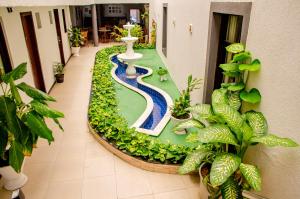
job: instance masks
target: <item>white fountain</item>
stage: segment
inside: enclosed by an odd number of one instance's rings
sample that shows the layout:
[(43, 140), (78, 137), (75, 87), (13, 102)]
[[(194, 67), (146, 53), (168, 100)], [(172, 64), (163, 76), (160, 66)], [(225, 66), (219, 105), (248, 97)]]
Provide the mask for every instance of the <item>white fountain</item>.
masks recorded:
[(126, 52), (119, 55), (117, 57), (127, 63), (126, 76), (128, 78), (135, 78), (137, 77), (136, 72), (136, 70), (133, 64), (136, 60), (140, 59), (144, 56), (142, 54), (134, 52), (133, 47), (134, 42), (138, 40), (138, 38), (136, 37), (132, 37), (130, 31), (134, 26), (128, 22), (126, 25), (123, 25), (124, 29), (127, 29), (128, 31), (128, 36), (126, 37), (121, 38), (122, 41), (126, 43), (127, 47), (127, 48)]

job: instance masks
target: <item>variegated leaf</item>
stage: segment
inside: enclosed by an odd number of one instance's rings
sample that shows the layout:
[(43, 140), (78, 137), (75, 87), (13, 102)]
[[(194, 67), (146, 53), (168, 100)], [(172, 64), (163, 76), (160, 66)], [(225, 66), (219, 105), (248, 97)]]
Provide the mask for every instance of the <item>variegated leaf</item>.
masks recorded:
[(199, 135), (198, 140), (203, 143), (222, 143), (227, 144), (238, 145), (237, 141), (235, 137), (231, 132), (231, 130), (225, 125), (221, 124), (217, 124), (199, 130), (198, 137)]
[(205, 149), (202, 148), (194, 151), (188, 155), (184, 161), (183, 165), (179, 168), (178, 173), (181, 174), (186, 174), (191, 172), (199, 168), (199, 167), (203, 160), (210, 152), (209, 150)]
[(250, 140), (250, 142), (256, 143), (256, 142), (264, 144), (267, 146), (272, 147), (278, 146), (287, 147), (295, 147), (300, 146), (296, 142), (288, 138), (281, 138), (275, 135), (272, 134), (268, 134), (263, 136), (257, 137), (252, 137)]
[(238, 111), (234, 109), (230, 106), (226, 104), (215, 104), (217, 105), (213, 105), (213, 109), (216, 115), (221, 117), (227, 123), (230, 128), (236, 135), (239, 141), (241, 141), (242, 137), (241, 128), (244, 122), (244, 121), (241, 115)]
[(268, 125), (266, 120), (264, 116), (261, 112), (251, 111), (245, 113), (246, 117), (247, 120), (250, 126), (253, 130), (255, 136), (262, 136), (267, 134), (268, 130)]
[(213, 115), (212, 109), (210, 104), (197, 104), (197, 105), (187, 108), (187, 110), (188, 110), (194, 115), (200, 115), (200, 117), (205, 119)]
[(232, 176), (228, 178), (225, 183), (222, 184), (221, 187), (222, 198), (225, 199), (243, 199), (241, 187), (239, 185), (237, 181), (236, 181)]
[(240, 109), (241, 105), (241, 100), (239, 96), (239, 92), (233, 92), (235, 93), (231, 93), (229, 96), (229, 101), (228, 101), (230, 106), (234, 109), (238, 111)]
[(249, 125), (245, 122), (244, 122), (240, 130), (243, 136), (243, 140), (246, 141), (248, 141), (253, 135), (253, 131)]
[(259, 171), (257, 167), (252, 165), (246, 164), (241, 163), (239, 168), (241, 172), (251, 187), (256, 191), (260, 191), (261, 189), (261, 176)]
[(245, 49), (244, 45), (241, 43), (234, 43), (232, 44), (231, 44), (228, 46), (226, 48), (227, 51), (233, 53), (239, 53), (244, 51)]
[(214, 107), (214, 104), (227, 104), (228, 102), (227, 90), (225, 89), (218, 89), (214, 90), (214, 91), (212, 95), (212, 104)]
[(204, 128), (203, 124), (200, 122), (196, 120), (193, 119), (179, 123), (176, 125), (175, 126), (173, 129), (173, 131), (178, 131), (180, 130), (194, 127), (195, 128)]
[(241, 162), (241, 160), (238, 156), (228, 153), (224, 154), (222, 154), (217, 156), (212, 164), (211, 170), (210, 173), (210, 181), (213, 186), (217, 186), (221, 185), (236, 171), (239, 166)]

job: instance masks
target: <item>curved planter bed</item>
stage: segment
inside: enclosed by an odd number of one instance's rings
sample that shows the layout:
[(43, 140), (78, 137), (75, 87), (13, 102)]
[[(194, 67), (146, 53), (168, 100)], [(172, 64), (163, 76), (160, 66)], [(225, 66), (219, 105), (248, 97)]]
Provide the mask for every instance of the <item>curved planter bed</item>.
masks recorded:
[(116, 148), (111, 144), (104, 139), (98, 134), (96, 133), (89, 123), (88, 122), (88, 127), (90, 132), (99, 143), (109, 151), (121, 159), (134, 166), (148, 171), (164, 173), (173, 174), (178, 174), (178, 170), (180, 165), (169, 164), (151, 163), (129, 155)]

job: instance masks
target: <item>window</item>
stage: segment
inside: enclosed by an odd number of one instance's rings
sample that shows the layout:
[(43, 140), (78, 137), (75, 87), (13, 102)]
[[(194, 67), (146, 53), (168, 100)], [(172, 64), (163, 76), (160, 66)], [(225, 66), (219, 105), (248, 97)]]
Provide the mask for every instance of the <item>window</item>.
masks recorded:
[(165, 56), (167, 56), (167, 17), (168, 19), (167, 14), (167, 4), (163, 4), (163, 27), (162, 42), (162, 51)]
[(67, 32), (67, 28), (66, 23), (65, 12), (63, 8), (62, 10), (63, 22), (64, 30), (65, 34)]
[(138, 9), (130, 9), (130, 21), (134, 23), (140, 23), (140, 10)]

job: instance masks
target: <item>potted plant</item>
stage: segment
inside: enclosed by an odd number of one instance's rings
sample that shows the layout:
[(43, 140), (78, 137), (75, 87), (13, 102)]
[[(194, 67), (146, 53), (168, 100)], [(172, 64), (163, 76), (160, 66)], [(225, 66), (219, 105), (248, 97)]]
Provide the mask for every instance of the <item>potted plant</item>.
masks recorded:
[(158, 68), (157, 73), (160, 77), (160, 81), (166, 81), (167, 80), (167, 76), (168, 72), (167, 69), (165, 69), (161, 67), (159, 67), (159, 70)]
[[(4, 180), (4, 187), (8, 190), (15, 190), (21, 188), (26, 183), (27, 178), (24, 174), (20, 173), (23, 161), (25, 156), (30, 156), (39, 138), (42, 138), (48, 140), (49, 144), (54, 140), (52, 133), (45, 122), (45, 118), (51, 118), (62, 129), (61, 125), (59, 123), (58, 118), (64, 117), (64, 114), (48, 107), (47, 102), (56, 100), (54, 98), (41, 91), (30, 86), (23, 82), (16, 84), (15, 81), (22, 78), (27, 72), (26, 63), (23, 63), (7, 74), (1, 73), (0, 76), (1, 91), (0, 102), (0, 130), (1, 134), (0, 141), (0, 174)], [(19, 91), (23, 92), (32, 99), (29, 103), (24, 102), (21, 97)]]
[(54, 64), (54, 72), (57, 84), (58, 83), (63, 83), (64, 81), (64, 75), (63, 73), (64, 65), (61, 63), (58, 62)]
[(68, 31), (69, 40), (71, 45), (71, 49), (73, 56), (79, 56), (80, 46), (81, 45), (83, 44), (83, 37), (82, 37), (80, 28), (75, 27), (71, 27)]
[(259, 92), (256, 88), (252, 88), (249, 92), (245, 89), (246, 77), (245, 73), (259, 70), (261, 66), (259, 59), (252, 60), (251, 53), (244, 50), (243, 44), (232, 44), (225, 48), (230, 53), (234, 54), (233, 59), (228, 63), (219, 65), (223, 69), (225, 75), (235, 80), (231, 83), (223, 83), (222, 88), (214, 90), (212, 97), (212, 104), (201, 104), (189, 108), (194, 118), (178, 125), (177, 129), (193, 127), (198, 128), (198, 133), (189, 135), (187, 139), (194, 141), (199, 143), (198, 148), (188, 155), (182, 166), (179, 168), (179, 173), (184, 174), (190, 172), (199, 168), (202, 183), (207, 189), (209, 198), (219, 198), (221, 195), (223, 199), (243, 198), (242, 194), (243, 190), (251, 190), (260, 191), (262, 182), (260, 172), (257, 166), (245, 163), (244, 158), (247, 149), (257, 144), (263, 144), (268, 147), (282, 146), (283, 147), (297, 147), (298, 143), (288, 138), (281, 138), (275, 135), (268, 133), (268, 124), (263, 114), (254, 110), (243, 112), (241, 109), (242, 102), (247, 103), (256, 104), (260, 102), (261, 96)]
[[(190, 106), (190, 94), (194, 89), (198, 89), (201, 82), (201, 79), (193, 78), (192, 75), (189, 75), (188, 80), (188, 84), (186, 90), (182, 90), (181, 94), (180, 94), (179, 98), (175, 99), (174, 104), (171, 108), (171, 118), (175, 124), (177, 124), (185, 121), (191, 118), (191, 115), (189, 110), (188, 109)], [(185, 129), (179, 129), (175, 130), (175, 133), (180, 134), (185, 134)]]

